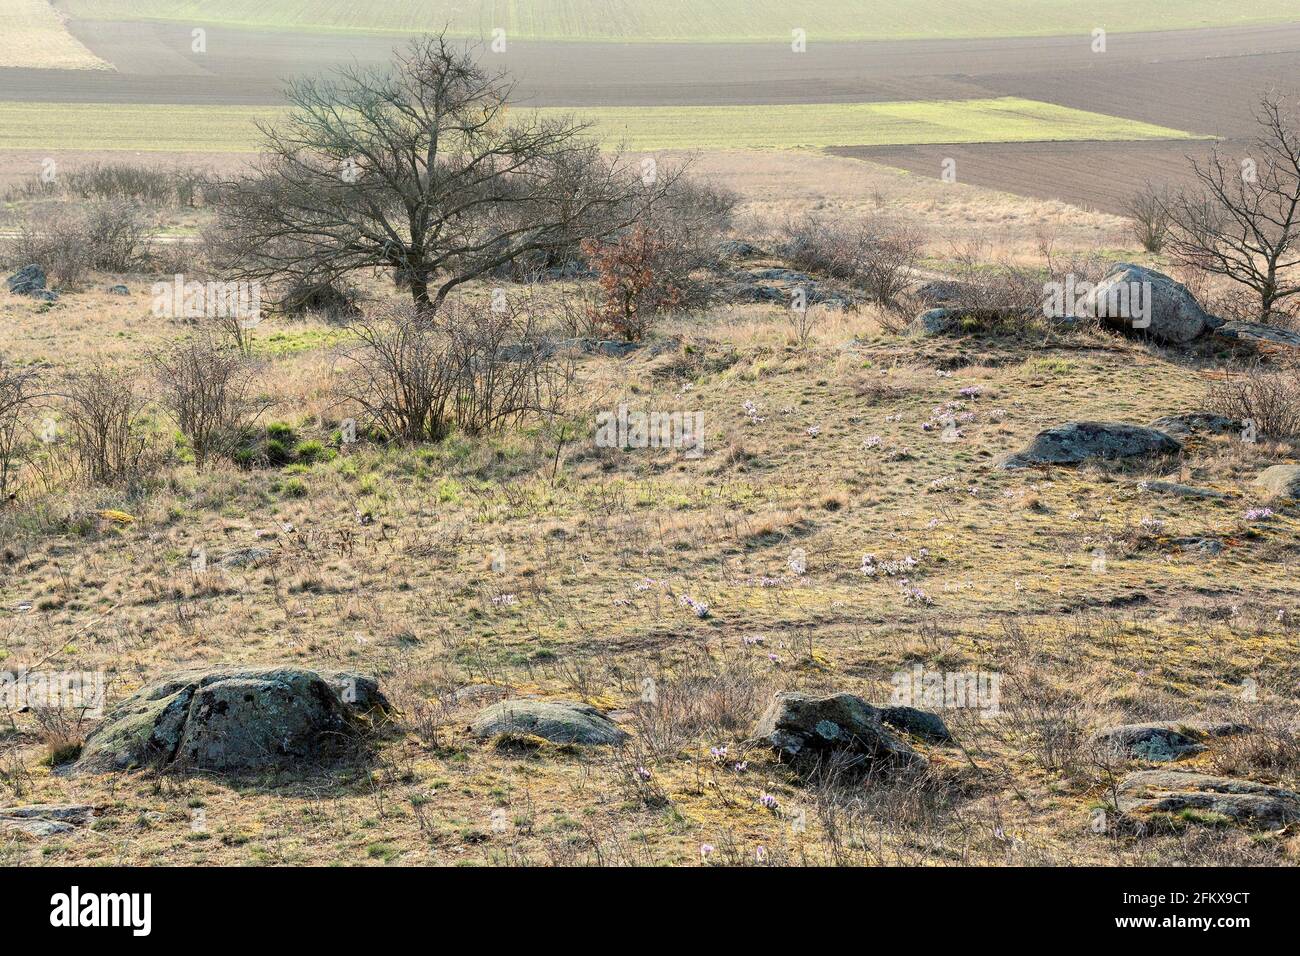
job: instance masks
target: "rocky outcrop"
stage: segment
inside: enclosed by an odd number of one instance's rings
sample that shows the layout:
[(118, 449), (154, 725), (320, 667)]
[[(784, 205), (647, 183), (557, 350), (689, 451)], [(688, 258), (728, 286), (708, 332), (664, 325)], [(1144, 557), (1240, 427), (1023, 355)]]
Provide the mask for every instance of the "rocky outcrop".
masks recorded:
[(310, 765), (348, 752), (391, 709), (374, 678), (347, 672), (316, 671), (293, 667), (231, 667), (173, 675), (149, 685), (116, 706), (87, 738), (73, 772), (102, 772), (143, 767), (169, 767), (220, 772), (254, 771)]
[(6, 285), (10, 293), (21, 295), (34, 295), (46, 289), (47, 277), (44, 269), (39, 264), (30, 264), (21, 268), (6, 280)]
[(1300, 333), (1261, 323), (1236, 321), (1226, 323), (1213, 331), (1220, 338), (1235, 341), (1249, 341), (1300, 348)]
[(882, 712), (856, 695), (841, 693), (819, 696), (790, 692), (777, 695), (755, 726), (753, 733), (756, 742), (770, 747), (795, 766), (810, 767), (834, 755), (842, 767), (909, 766), (924, 763), (924, 758), (882, 726)]
[(1161, 431), (1132, 424), (1079, 421), (1066, 423), (1041, 431), (1026, 448), (1003, 459), (997, 467), (1009, 469), (1046, 465), (1070, 465), (1096, 459), (1117, 460), (1178, 454), (1183, 448), (1178, 441)]

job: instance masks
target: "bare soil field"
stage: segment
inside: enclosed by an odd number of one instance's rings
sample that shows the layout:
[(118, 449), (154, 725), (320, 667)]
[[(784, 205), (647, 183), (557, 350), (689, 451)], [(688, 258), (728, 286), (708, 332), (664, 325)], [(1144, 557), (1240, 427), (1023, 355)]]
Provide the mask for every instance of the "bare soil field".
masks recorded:
[[(1210, 148), (1206, 143), (1194, 142), (1101, 142), (1002, 144), (964, 144), (931, 146), (830, 148), (829, 153), (887, 165), (936, 179), (940, 178), (945, 160), (954, 160), (957, 181), (1024, 196), (1061, 200), (1075, 206), (1122, 215), (1131, 196), (1147, 183), (1189, 187), (1194, 180), (1188, 158), (1203, 158)], [(1218, 144), (1227, 155), (1242, 155), (1247, 144), (1229, 141)]]

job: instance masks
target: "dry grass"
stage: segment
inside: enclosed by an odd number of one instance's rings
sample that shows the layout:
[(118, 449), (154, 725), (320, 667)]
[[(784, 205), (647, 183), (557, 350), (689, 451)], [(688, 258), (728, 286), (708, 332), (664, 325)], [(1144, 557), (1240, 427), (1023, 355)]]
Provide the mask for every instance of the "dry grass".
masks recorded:
[[(404, 713), (371, 762), (321, 774), (225, 782), (205, 777), (61, 777), (46, 764), (51, 749), (73, 746), (80, 728), (40, 726), (26, 714), (0, 724), (0, 801), (94, 804), (94, 829), (43, 840), (0, 834), (0, 862), (183, 864), (699, 863), (704, 843), (714, 864), (1295, 863), (1296, 845), (1282, 836), (1196, 829), (1144, 839), (1089, 831), (1089, 815), (1126, 767), (1100, 766), (1080, 743), (1089, 730), (1118, 721), (1232, 714), (1264, 732), (1216, 745), (1189, 766), (1297, 786), (1295, 739), (1279, 730), (1296, 708), (1296, 513), (1248, 524), (1251, 476), (1291, 447), (1194, 438), (1172, 475), (1112, 467), (1009, 474), (992, 462), (1065, 417), (1145, 422), (1200, 405), (1210, 359), (1170, 353), (1102, 333), (918, 340), (884, 332), (874, 314), (827, 312), (805, 344), (794, 343), (785, 310), (749, 305), (665, 323), (652, 343), (625, 360), (586, 357), (560, 455), (558, 423), (409, 450), (362, 445), (289, 468), (172, 467), (147, 491), (30, 489), (0, 519), (0, 667), (48, 659), (62, 669), (107, 670), (114, 699), (170, 668), (226, 662), (289, 662), (377, 673)], [(778, 688), (845, 689), (886, 704), (893, 674), (916, 666), (1003, 674), (1002, 712), (945, 711), (960, 746), (917, 744), (932, 760), (922, 779), (802, 782), (745, 741), (754, 715)], [(17, 358), (74, 370), (99, 360), (139, 369), (149, 348), (190, 335), (193, 328), (150, 316), (146, 283), (133, 278), (130, 298), (89, 291), (46, 308), (17, 298), (0, 302), (0, 335)], [(605, 706), (634, 737), (626, 752), (476, 742), (464, 729), (476, 706), (453, 691), (482, 683)], [(272, 319), (254, 333), (277, 419), (329, 447), (340, 415), (329, 395), (337, 327)], [(704, 411), (705, 456), (595, 448), (593, 416), (623, 402), (640, 409)], [(253, 544), (273, 550), (268, 563), (244, 570), (191, 571), (188, 556), (200, 544), (212, 557)], [(1228, 502), (1150, 496), (1137, 483), (1165, 476), (1243, 493)], [(933, 603), (907, 602), (896, 578), (861, 573), (862, 555), (919, 559), (909, 578)], [(971, 416), (955, 443), (921, 427), (949, 402)], [(1214, 558), (1180, 548), (1181, 536), (1217, 536), (1225, 549)], [(95, 516), (106, 507), (134, 515), (125, 526)], [(702, 619), (681, 604), (683, 596), (710, 606)], [(1241, 700), (1248, 677), (1259, 695)]]

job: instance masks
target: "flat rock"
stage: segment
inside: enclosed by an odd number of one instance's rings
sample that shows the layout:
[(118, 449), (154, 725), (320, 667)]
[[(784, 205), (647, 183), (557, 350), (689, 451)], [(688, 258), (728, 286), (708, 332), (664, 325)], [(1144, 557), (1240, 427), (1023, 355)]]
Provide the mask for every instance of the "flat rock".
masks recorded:
[(1151, 423), (1150, 427), (1174, 435), (1239, 433), (1244, 428), (1244, 423), (1238, 420), (1211, 413), (1195, 412), (1162, 417)]
[(1195, 498), (1221, 500), (1233, 497), (1227, 493), (1173, 482), (1159, 481), (1143, 481), (1138, 484), (1139, 490), (1154, 494), (1166, 495), (1183, 498)]
[(326, 757), (341, 755), (391, 709), (373, 678), (347, 672), (317, 671), (294, 667), (231, 667), (175, 674), (148, 685), (116, 706), (88, 737), (72, 772), (103, 772), (149, 766), (224, 772), (253, 771), (313, 764)]
[(801, 693), (788, 692), (777, 694), (754, 728), (753, 736), (758, 743), (766, 744), (795, 765), (810, 765), (832, 755), (842, 758), (848, 766), (885, 764), (903, 766), (924, 763), (924, 758), (882, 726), (882, 712), (856, 695), (845, 693), (816, 696)]
[(1213, 331), (1215, 335), (1224, 339), (1240, 341), (1242, 340), (1264, 342), (1296, 348), (1300, 348), (1300, 334), (1289, 330), (1261, 323), (1236, 321), (1228, 322)]
[(504, 734), (515, 734), (535, 736), (556, 743), (592, 745), (612, 745), (620, 743), (628, 737), (627, 733), (618, 728), (600, 711), (588, 705), (570, 701), (545, 701), (514, 699), (499, 702), (483, 709), (474, 719), (469, 730), (477, 737), (484, 738)]
[(86, 805), (32, 805), (4, 808), (0, 808), (0, 828), (24, 833), (37, 837), (45, 837), (73, 831), (79, 827), (87, 826), (93, 819), (93, 808)]
[(1132, 424), (1077, 421), (1062, 424), (1042, 431), (1021, 452), (1006, 456), (997, 467), (1008, 469), (1047, 465), (1071, 465), (1094, 459), (1115, 460), (1177, 454), (1182, 451), (1182, 444), (1163, 432)]
[(223, 568), (236, 569), (251, 566), (269, 558), (272, 553), (269, 549), (258, 547), (249, 547), (236, 550), (228, 553), (219, 558), (218, 562)]
[(1117, 808), (1123, 813), (1140, 819), (1155, 814), (1170, 814), (1194, 822), (1228, 822), (1259, 828), (1275, 828), (1300, 819), (1300, 794), (1281, 788), (1239, 779), (1168, 770), (1146, 770), (1132, 774), (1121, 783), (1117, 792)]
[(905, 706), (883, 707), (880, 712), (882, 722), (926, 740), (941, 743), (951, 742), (955, 739), (944, 722), (936, 713)]
[(1290, 464), (1278, 464), (1265, 469), (1254, 481), (1255, 485), (1265, 488), (1273, 497), (1282, 498), (1300, 498), (1300, 465)]

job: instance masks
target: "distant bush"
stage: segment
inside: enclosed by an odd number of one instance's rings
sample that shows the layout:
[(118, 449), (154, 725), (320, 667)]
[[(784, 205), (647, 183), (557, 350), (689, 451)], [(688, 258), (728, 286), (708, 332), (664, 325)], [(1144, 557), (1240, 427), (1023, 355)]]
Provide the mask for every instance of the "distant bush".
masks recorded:
[(77, 285), (89, 270), (123, 273), (145, 267), (149, 235), (155, 225), (141, 206), (127, 201), (113, 200), (72, 207), (65, 205), (46, 206), (26, 212), (14, 225), (15, 234), (3, 243), (2, 252), (5, 265), (15, 268), (32, 262), (41, 265), (56, 284), (65, 288)]
[(1282, 439), (1300, 437), (1300, 366), (1273, 370), (1257, 365), (1242, 373), (1218, 380), (1211, 386), (1206, 405), (1208, 411), (1238, 420), (1252, 422), (1259, 435)]
[(914, 270), (923, 248), (923, 238), (917, 230), (905, 224), (883, 221), (874, 223), (834, 222), (811, 216), (785, 223), (777, 248), (793, 267), (843, 280), (861, 287), (871, 301), (889, 308), (897, 307), (899, 296), (914, 279)]
[(65, 171), (60, 170), (51, 181), (38, 175), (7, 191), (6, 199), (11, 200), (69, 196), (85, 199), (127, 201), (153, 206), (170, 206), (193, 207), (208, 203), (214, 192), (214, 179), (210, 171), (195, 168), (146, 166), (141, 164), (96, 162)]
[(1158, 253), (1162, 250), (1170, 230), (1169, 199), (1168, 190), (1158, 190), (1148, 183), (1143, 189), (1132, 195), (1128, 201), (1126, 210), (1131, 221), (1132, 234), (1146, 252)]

